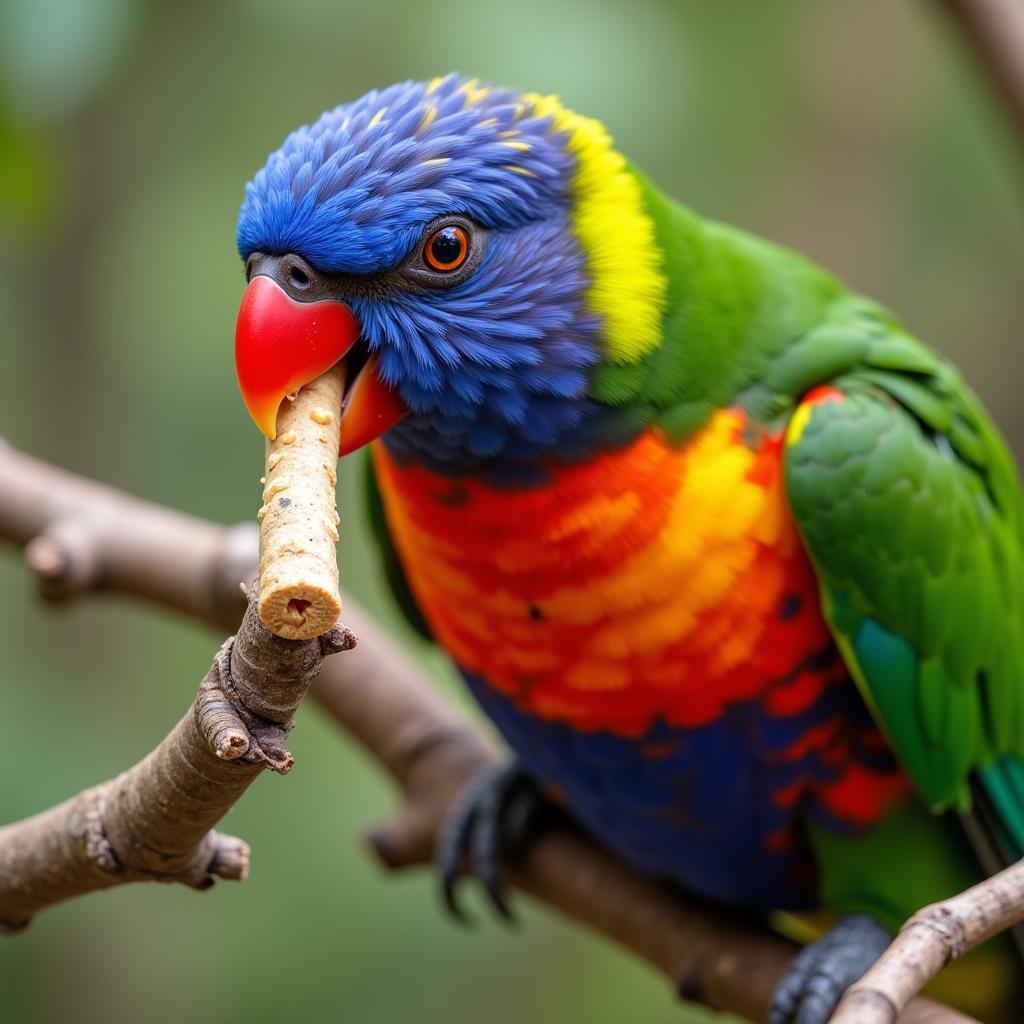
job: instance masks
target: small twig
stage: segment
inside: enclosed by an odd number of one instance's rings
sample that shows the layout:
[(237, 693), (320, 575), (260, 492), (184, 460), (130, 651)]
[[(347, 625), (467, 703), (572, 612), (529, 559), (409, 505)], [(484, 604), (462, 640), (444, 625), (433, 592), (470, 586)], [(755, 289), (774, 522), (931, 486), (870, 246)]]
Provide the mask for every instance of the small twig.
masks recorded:
[(284, 641), (268, 632), (251, 606), (236, 635), (221, 647), (188, 712), (154, 751), (122, 775), (85, 791), (48, 811), (0, 829), (0, 931), (10, 934), (23, 930), (35, 914), (51, 905), (85, 893), (137, 881), (177, 882), (199, 889), (207, 888), (215, 878), (242, 879), (248, 871), (249, 849), (243, 841), (212, 829), (264, 768), (286, 773), (293, 763), (285, 744), (294, 711), (327, 654), (353, 645), (352, 635), (339, 626), (325, 638), (301, 642)]
[(259, 565), (260, 582), (258, 604), (260, 618), (274, 634), (291, 639), (308, 639), (328, 631), (341, 613), (337, 564), (338, 520), (335, 492), (340, 431), (339, 415), (345, 384), (344, 364), (338, 364), (299, 390), (294, 397), (283, 402), (277, 418), (277, 436), (267, 443), (263, 503), (258, 515), (260, 526)]
[(976, 946), (1024, 920), (1024, 860), (952, 898), (921, 909), (905, 923), (889, 948), (863, 978), (848, 990), (832, 1018), (831, 1024), (894, 1024), (903, 1006), (946, 966)]
[[(740, 918), (635, 874), (579, 832), (565, 828), (546, 832), (510, 872), (512, 883), (581, 923), (609, 937), (665, 974), (682, 997), (756, 1021), (765, 1018), (771, 997), (796, 947), (757, 921)], [(362, 643), (344, 658), (327, 660), (310, 693), (392, 776), (407, 797), (397, 814), (368, 835), (370, 847), (387, 866), (396, 868), (428, 861), (437, 831), (456, 793), (480, 768), (496, 762), (496, 754), (477, 730), (455, 712), (398, 645), (350, 596), (345, 595), (346, 618), (360, 635)], [(96, 559), (105, 566), (102, 587), (158, 602), (230, 630), (245, 604), (238, 586), (256, 564), (256, 539), (253, 530), (221, 527), (153, 506), (16, 453), (0, 444), (0, 536), (23, 545), (49, 526), (52, 515), (93, 522), (100, 513), (108, 525), (94, 537)], [(930, 1001), (915, 998), (900, 1017), (900, 1024), (972, 1024), (966, 1017)], [(153, 534), (153, 522), (162, 523), (159, 546), (139, 542)]]

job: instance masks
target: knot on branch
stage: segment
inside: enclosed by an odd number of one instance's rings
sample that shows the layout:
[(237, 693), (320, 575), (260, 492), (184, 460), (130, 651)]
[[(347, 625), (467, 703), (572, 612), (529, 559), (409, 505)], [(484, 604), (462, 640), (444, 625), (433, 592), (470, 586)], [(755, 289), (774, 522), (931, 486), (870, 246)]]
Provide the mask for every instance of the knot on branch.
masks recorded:
[[(108, 793), (117, 793), (127, 773), (110, 782), (83, 792), (74, 799), (68, 834), (79, 845), (82, 860), (91, 870), (109, 877), (104, 884), (112, 885), (126, 882), (153, 881), (184, 884), (197, 889), (209, 888), (217, 877), (229, 880), (240, 880), (247, 877), (250, 853), (248, 845), (244, 840), (210, 829), (183, 862), (179, 856), (161, 857), (152, 849), (145, 851), (148, 855), (126, 865), (119, 857), (109, 837), (104, 823), (108, 812)], [(166, 864), (169, 870), (161, 870), (161, 864)]]
[[(226, 880), (244, 880), (248, 874), (250, 859), (250, 848), (244, 840), (211, 829), (197, 848), (193, 857), (184, 870), (174, 875), (150, 874), (148, 879), (167, 882), (177, 882), (199, 890), (206, 890), (215, 884), (216, 877)], [(144, 874), (131, 880), (148, 880)]]
[(295, 710), (328, 655), (355, 647), (355, 633), (338, 623), (324, 635), (308, 640), (287, 640), (272, 633), (262, 622), (256, 610), (257, 586), (247, 588), (247, 608), (237, 635), (224, 642), (199, 690), (194, 709), (198, 726), (214, 754), (220, 759), (265, 767), (284, 775), (295, 763), (286, 746), (287, 733), (292, 729)]
[(901, 935), (918, 929), (928, 934), (925, 940), (937, 943), (943, 951), (946, 963), (958, 959), (970, 948), (967, 930), (964, 920), (957, 915), (950, 906), (944, 903), (938, 903), (926, 907), (916, 913), (904, 923), (900, 930)]
[(122, 873), (123, 869), (107, 837), (103, 824), (105, 805), (105, 787), (95, 787), (80, 794), (75, 800), (76, 806), (69, 832), (72, 838), (80, 844), (84, 858), (97, 870), (114, 875)]
[(230, 653), (235, 640), (233, 636), (225, 642), (218, 652), (210, 671), (202, 682), (195, 704), (197, 722), (211, 749), (217, 757), (226, 760), (234, 760), (248, 753), (251, 746), (251, 736), (248, 728), (226, 692), (233, 691), (230, 675)]
[(355, 633), (348, 627), (338, 621), (328, 632), (317, 638), (321, 647), (321, 652), (324, 657), (352, 649), (357, 645), (358, 639)]
[[(246, 842), (238, 838), (215, 831), (211, 831), (210, 836), (215, 839), (213, 855), (207, 869), (209, 875), (228, 880), (244, 880), (248, 875), (250, 860), (250, 848)], [(206, 885), (213, 883), (211, 878)]]
[(79, 514), (56, 519), (26, 545), (24, 552), (25, 562), (35, 575), (40, 596), (49, 602), (62, 602), (77, 596), (97, 586), (101, 575), (101, 558), (100, 525), (89, 516)]
[(257, 610), (258, 585), (254, 582), (247, 590), (247, 609), (236, 635), (230, 658), (230, 677), (236, 694), (246, 709), (257, 716), (283, 725), (289, 722), (300, 700), (319, 671), (325, 655), (354, 647), (355, 635), (343, 626), (335, 625), (326, 635), (306, 640), (289, 640), (272, 633), (261, 620)]

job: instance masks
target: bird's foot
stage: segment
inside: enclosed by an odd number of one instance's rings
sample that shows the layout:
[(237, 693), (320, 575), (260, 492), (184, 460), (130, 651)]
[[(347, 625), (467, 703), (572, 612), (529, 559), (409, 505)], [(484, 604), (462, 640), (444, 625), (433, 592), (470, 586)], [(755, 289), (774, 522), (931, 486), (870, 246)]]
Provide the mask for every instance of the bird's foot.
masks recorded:
[(451, 915), (464, 924), (468, 920), (457, 899), (457, 886), (466, 873), (481, 881), (493, 907), (506, 922), (514, 923), (515, 919), (508, 905), (503, 874), (503, 862), (520, 851), (537, 830), (549, 805), (539, 788), (516, 763), (488, 771), (474, 780), (457, 800), (439, 834), (434, 859), (441, 881), (444, 902)]
[(865, 973), (889, 946), (893, 936), (878, 920), (868, 914), (852, 914), (840, 918), (832, 930), (821, 939), (807, 946), (796, 956), (775, 992), (768, 1020), (769, 1024), (826, 1024), (845, 990)]

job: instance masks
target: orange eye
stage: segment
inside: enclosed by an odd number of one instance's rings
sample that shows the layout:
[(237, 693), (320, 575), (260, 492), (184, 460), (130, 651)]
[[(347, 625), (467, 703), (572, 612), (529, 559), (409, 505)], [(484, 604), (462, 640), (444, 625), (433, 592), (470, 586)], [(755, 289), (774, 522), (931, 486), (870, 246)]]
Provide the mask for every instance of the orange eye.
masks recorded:
[(427, 264), (433, 269), (440, 272), (452, 272), (464, 264), (469, 252), (469, 239), (466, 231), (461, 227), (450, 225), (435, 231), (426, 242), (424, 256)]

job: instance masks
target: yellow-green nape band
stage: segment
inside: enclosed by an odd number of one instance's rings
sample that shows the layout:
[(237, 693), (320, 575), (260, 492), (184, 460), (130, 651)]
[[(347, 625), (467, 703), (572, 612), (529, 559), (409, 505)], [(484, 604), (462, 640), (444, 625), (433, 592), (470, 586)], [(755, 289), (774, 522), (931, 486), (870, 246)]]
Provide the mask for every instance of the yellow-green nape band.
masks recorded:
[(557, 97), (528, 94), (523, 98), (537, 116), (550, 117), (555, 129), (567, 133), (567, 147), (575, 158), (573, 227), (587, 258), (591, 282), (588, 291), (588, 307), (603, 319), (608, 358), (619, 363), (635, 363), (660, 344), (667, 288), (654, 225), (645, 208), (640, 184), (628, 169), (624, 157), (613, 148), (611, 137), (601, 123), (564, 108)]

